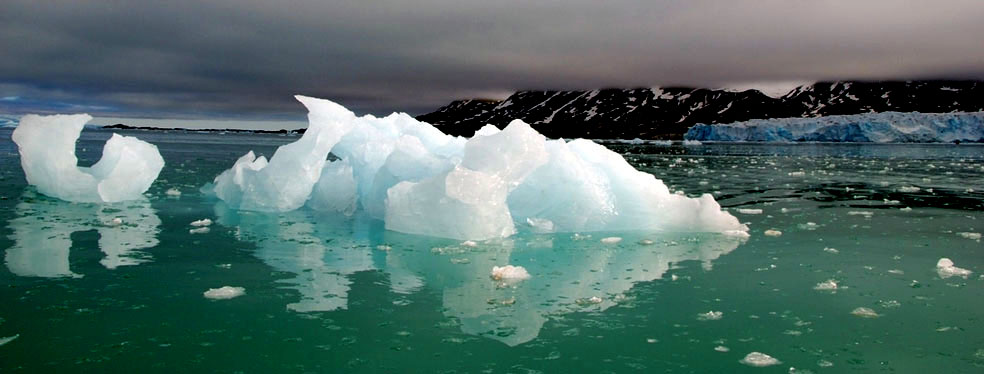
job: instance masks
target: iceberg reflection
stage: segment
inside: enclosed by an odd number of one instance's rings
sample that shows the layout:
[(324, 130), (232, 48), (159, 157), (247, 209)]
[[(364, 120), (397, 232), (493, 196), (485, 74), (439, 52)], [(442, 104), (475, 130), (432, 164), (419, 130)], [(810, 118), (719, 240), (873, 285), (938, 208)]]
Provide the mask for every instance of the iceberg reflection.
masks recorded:
[(139, 200), (102, 204), (72, 203), (46, 198), (31, 192), (26, 192), (15, 209), (16, 217), (7, 223), (12, 233), (9, 237), (15, 243), (5, 252), (5, 264), (12, 273), (20, 276), (43, 277), (82, 277), (70, 269), (69, 255), (72, 244), (71, 234), (95, 229), (99, 235), (98, 245), (104, 256), (99, 262), (108, 269), (139, 264), (150, 261), (152, 256), (139, 250), (157, 246), (160, 220), (148, 200)]
[[(292, 277), (280, 281), (299, 292), (300, 299), (287, 305), (288, 309), (300, 312), (327, 311), (347, 308), (352, 274), (363, 271), (379, 271), (388, 275), (391, 292), (407, 295), (425, 288), (441, 295), (444, 315), (459, 320), (463, 332), (498, 340), (508, 345), (517, 345), (535, 339), (546, 321), (552, 316), (581, 311), (604, 310), (621, 302), (636, 283), (657, 280), (678, 263), (698, 260), (705, 271), (710, 271), (712, 261), (738, 248), (741, 238), (712, 233), (621, 233), (623, 240), (618, 245), (602, 244), (599, 236), (585, 237), (568, 234), (520, 234), (511, 238), (478, 243), (474, 246), (445, 239), (412, 235), (384, 230), (382, 223), (358, 215), (352, 219), (305, 209), (275, 214), (229, 210), (219, 203), (216, 210), (219, 224), (235, 228), (239, 239), (256, 243), (256, 256), (277, 270), (291, 273)], [(533, 277), (512, 285), (490, 279), (492, 267), (508, 264), (524, 266)]]

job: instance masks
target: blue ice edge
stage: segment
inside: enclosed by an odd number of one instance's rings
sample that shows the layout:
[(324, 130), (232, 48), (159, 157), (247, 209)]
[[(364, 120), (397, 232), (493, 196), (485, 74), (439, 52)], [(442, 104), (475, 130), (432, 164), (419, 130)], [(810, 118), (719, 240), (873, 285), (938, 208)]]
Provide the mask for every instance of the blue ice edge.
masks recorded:
[(964, 142), (984, 142), (984, 112), (940, 113), (920, 113), (884, 112), (853, 115), (843, 115), (812, 118), (787, 118), (754, 120), (724, 124), (698, 124), (690, 128), (683, 138), (687, 140), (726, 142), (849, 142), (872, 143), (941, 143)]

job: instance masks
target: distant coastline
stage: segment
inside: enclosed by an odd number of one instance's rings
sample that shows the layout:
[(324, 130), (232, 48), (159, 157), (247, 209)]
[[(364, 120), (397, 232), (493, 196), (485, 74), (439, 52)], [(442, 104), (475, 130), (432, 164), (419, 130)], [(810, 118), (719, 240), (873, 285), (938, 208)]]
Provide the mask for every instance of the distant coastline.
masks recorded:
[(219, 132), (246, 133), (269, 134), (299, 135), (305, 133), (306, 129), (301, 128), (290, 130), (285, 129), (273, 130), (252, 129), (216, 128), (189, 128), (167, 127), (135, 126), (131, 126), (123, 124), (113, 124), (115, 125), (98, 126), (103, 129), (130, 130), (161, 131), (173, 131), (196, 132)]

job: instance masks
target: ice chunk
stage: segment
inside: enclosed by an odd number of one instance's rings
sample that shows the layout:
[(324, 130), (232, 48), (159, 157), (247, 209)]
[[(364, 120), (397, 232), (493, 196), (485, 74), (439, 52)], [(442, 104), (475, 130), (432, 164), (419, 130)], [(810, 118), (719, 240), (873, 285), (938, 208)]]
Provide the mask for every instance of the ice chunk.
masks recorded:
[(204, 297), (215, 300), (219, 300), (230, 299), (241, 296), (245, 294), (245, 288), (242, 287), (224, 286), (220, 288), (209, 289), (203, 293)]
[(833, 254), (837, 254), (840, 252), (837, 249), (829, 247), (826, 247), (822, 249), (824, 250), (822, 251)]
[(782, 235), (782, 232), (777, 230), (771, 229), (764, 231), (764, 234), (767, 236), (777, 237)]
[(525, 268), (521, 266), (506, 265), (501, 267), (497, 266), (493, 266), (491, 273), (491, 278), (494, 280), (524, 280), (530, 278), (530, 275)]
[(737, 212), (744, 214), (753, 215), (762, 214), (764, 210), (760, 209), (752, 209), (740, 208), (736, 210), (739, 211)]
[(181, 192), (179, 189), (175, 188), (172, 187), (165, 191), (165, 194), (169, 197), (179, 197), (181, 196)]
[(834, 291), (838, 289), (838, 284), (836, 280), (831, 279), (823, 282), (818, 283), (814, 288), (814, 290), (830, 291)]
[(936, 266), (937, 271), (940, 277), (946, 279), (955, 276), (966, 278), (972, 273), (970, 270), (965, 269), (954, 266), (954, 263), (948, 258), (940, 258)]
[(730, 351), (730, 349), (728, 347), (719, 345), (714, 348), (715, 351), (725, 353)]
[(190, 223), (191, 226), (198, 227), (204, 227), (212, 225), (213, 221), (212, 220), (208, 218), (204, 218), (204, 219), (194, 221)]
[(205, 234), (210, 232), (210, 228), (208, 227), (197, 227), (199, 228), (191, 229), (189, 230), (189, 234)]
[(5, 345), (18, 338), (19, 338), (19, 334), (16, 335), (2, 338), (0, 338), (0, 346), (1, 346)]
[(704, 321), (719, 320), (724, 317), (723, 316), (723, 312), (717, 311), (707, 311), (709, 312), (697, 314), (697, 320)]
[(622, 237), (608, 237), (600, 239), (601, 243), (606, 244), (616, 244), (622, 241)]
[(763, 367), (781, 364), (780, 361), (766, 354), (758, 352), (751, 352), (739, 361), (743, 364), (755, 367)]
[(971, 232), (959, 232), (958, 235), (964, 238), (974, 240), (980, 240), (982, 237), (981, 233)]
[(869, 308), (865, 307), (859, 307), (853, 310), (852, 310), (851, 314), (859, 317), (866, 318), (876, 318), (881, 316), (873, 310)]
[(74, 202), (112, 202), (139, 199), (156, 179), (164, 165), (163, 159), (155, 146), (135, 138), (113, 134), (104, 146), (101, 159), (90, 167), (79, 167), (75, 151), (77, 141), (86, 122), (93, 118), (86, 114), (54, 116), (25, 115), (11, 136), (18, 146), (23, 170), (28, 183), (35, 186), (43, 194)]

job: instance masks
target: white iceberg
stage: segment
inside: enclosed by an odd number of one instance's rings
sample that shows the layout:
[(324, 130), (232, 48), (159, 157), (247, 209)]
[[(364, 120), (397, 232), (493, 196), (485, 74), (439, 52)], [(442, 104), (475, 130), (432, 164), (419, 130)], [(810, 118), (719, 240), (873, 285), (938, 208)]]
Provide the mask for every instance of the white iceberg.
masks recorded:
[(164, 165), (163, 159), (155, 146), (136, 138), (113, 134), (104, 146), (101, 159), (90, 167), (80, 167), (75, 152), (76, 144), (84, 125), (93, 118), (87, 114), (42, 116), (29, 114), (23, 117), (12, 135), (12, 140), (17, 144), (27, 182), (46, 195), (73, 202), (114, 202), (139, 199), (156, 179)]
[[(450, 136), (401, 112), (380, 118), (369, 115), (361, 117), (330, 101), (296, 96), (309, 110), (310, 127), (299, 141), (280, 147), (269, 161), (250, 152), (215, 179), (212, 191), (234, 209), (275, 212), (291, 211), (305, 205), (315, 210), (337, 212), (349, 216), (362, 210), (370, 217), (383, 220), (387, 230), (463, 240), (481, 240), (511, 236), (518, 226), (542, 232), (572, 232), (641, 230), (702, 232), (748, 231), (737, 219), (723, 210), (709, 194), (695, 199), (673, 193), (653, 175), (636, 170), (622, 156), (589, 140), (549, 140), (525, 123), (516, 119), (502, 130), (488, 124), (469, 139)], [(326, 162), (330, 152), (339, 160)]]

